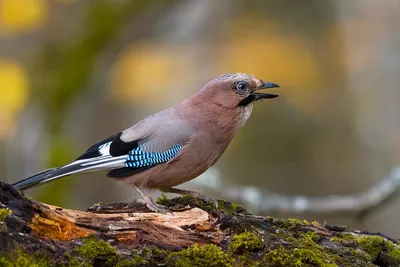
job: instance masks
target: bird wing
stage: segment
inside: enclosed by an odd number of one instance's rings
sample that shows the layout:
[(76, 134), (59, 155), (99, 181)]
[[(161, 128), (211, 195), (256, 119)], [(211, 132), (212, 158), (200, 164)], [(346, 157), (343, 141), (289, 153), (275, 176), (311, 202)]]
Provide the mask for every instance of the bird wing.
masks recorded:
[(70, 164), (60, 167), (47, 170), (17, 182), (13, 186), (18, 189), (22, 190), (36, 185), (41, 184), (73, 174), (105, 170), (108, 171), (108, 176), (114, 178), (125, 177), (148, 169), (158, 164), (165, 163), (177, 157), (190, 136), (193, 129), (187, 126), (180, 119), (174, 119), (173, 114), (159, 113), (149, 117), (124, 131), (109, 137), (100, 142), (93, 145), (83, 154)]
[(106, 176), (113, 178), (120, 178), (144, 171), (158, 164), (165, 163), (177, 157), (193, 131), (180, 120), (168, 118), (158, 118), (156, 116), (151, 119), (141, 122), (122, 132), (90, 147), (78, 160), (87, 160), (93, 158), (93, 161), (86, 163), (88, 165), (95, 165), (99, 164), (104, 167), (109, 164), (111, 170)]

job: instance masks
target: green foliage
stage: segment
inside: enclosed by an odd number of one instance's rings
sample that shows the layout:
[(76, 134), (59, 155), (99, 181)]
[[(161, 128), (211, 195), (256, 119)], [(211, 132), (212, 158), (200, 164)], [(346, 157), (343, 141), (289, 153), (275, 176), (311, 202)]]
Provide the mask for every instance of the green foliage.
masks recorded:
[(231, 267), (233, 262), (220, 248), (213, 244), (206, 245), (202, 246), (195, 244), (187, 249), (177, 252), (173, 252), (168, 255), (168, 266), (185, 267), (193, 266), (194, 267)]

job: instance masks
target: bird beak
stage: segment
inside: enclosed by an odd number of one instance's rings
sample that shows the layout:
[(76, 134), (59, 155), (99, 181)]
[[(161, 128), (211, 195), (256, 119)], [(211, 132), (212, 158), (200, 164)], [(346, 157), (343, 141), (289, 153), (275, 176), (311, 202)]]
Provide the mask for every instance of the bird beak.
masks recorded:
[(274, 83), (263, 82), (261, 87), (256, 88), (253, 92), (252, 92), (245, 98), (239, 102), (238, 106), (246, 106), (251, 103), (262, 99), (266, 99), (275, 98), (279, 96), (280, 95), (275, 94), (263, 93), (259, 93), (258, 91), (263, 89), (274, 88), (279, 88), (280, 86)]
[(254, 100), (267, 99), (271, 98), (275, 98), (279, 96), (280, 95), (275, 94), (263, 93), (256, 92), (263, 89), (274, 88), (279, 88), (280, 86), (274, 83), (264, 82), (263, 82), (262, 86), (258, 88), (251, 93), (252, 94), (255, 96)]

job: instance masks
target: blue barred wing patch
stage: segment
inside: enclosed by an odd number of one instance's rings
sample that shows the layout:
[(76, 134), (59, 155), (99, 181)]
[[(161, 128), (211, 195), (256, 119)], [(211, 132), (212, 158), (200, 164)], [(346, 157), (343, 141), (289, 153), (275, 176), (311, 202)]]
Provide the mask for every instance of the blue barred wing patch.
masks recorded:
[(134, 168), (150, 167), (157, 164), (164, 163), (174, 158), (179, 153), (183, 146), (179, 144), (176, 144), (169, 149), (164, 151), (154, 152), (147, 152), (143, 151), (143, 147), (140, 146), (129, 152), (126, 158), (124, 165), (125, 167)]

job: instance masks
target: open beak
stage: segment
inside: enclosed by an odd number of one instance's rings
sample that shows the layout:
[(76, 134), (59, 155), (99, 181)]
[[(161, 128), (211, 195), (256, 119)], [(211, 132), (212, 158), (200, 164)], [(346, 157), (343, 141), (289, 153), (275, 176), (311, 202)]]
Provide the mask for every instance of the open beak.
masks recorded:
[(258, 100), (265, 99), (269, 99), (278, 97), (280, 95), (275, 94), (263, 93), (257, 92), (260, 90), (272, 88), (279, 88), (280, 86), (274, 83), (263, 82), (262, 86), (256, 89), (252, 92), (237, 105), (240, 106), (246, 106), (251, 103)]
[(251, 94), (255, 96), (254, 100), (267, 99), (271, 98), (275, 98), (279, 96), (280, 95), (275, 94), (263, 93), (256, 92), (263, 89), (274, 88), (279, 88), (280, 86), (274, 83), (264, 82), (263, 81), (263, 85), (255, 90)]

